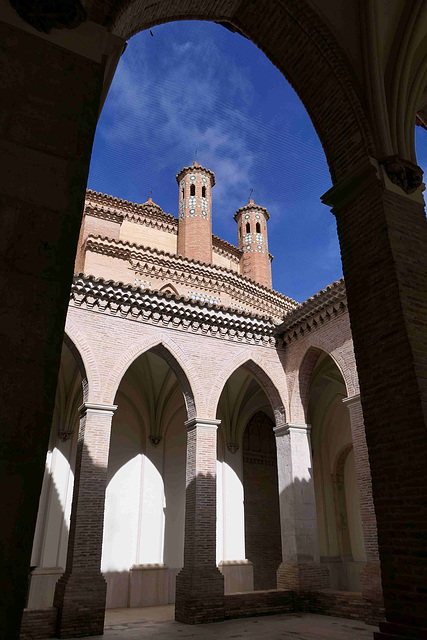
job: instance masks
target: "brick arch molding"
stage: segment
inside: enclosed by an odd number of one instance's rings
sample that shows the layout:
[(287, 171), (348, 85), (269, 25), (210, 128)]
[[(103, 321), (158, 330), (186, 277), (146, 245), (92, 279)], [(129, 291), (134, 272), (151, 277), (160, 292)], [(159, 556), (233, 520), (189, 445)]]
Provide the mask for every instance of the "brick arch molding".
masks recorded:
[(255, 377), (267, 396), (273, 410), (276, 425), (285, 423), (285, 403), (278, 389), (282, 386), (286, 386), (285, 374), (282, 381), (277, 380), (274, 374), (266, 373), (266, 364), (253, 353), (248, 354), (245, 350), (229, 361), (222, 371), (221, 376), (217, 378), (213, 386), (208, 403), (208, 407), (209, 415), (216, 416), (218, 406), (222, 392), (227, 381), (238, 368), (243, 367), (251, 372)]
[(99, 401), (101, 387), (99, 371), (95, 356), (91, 348), (83, 335), (73, 322), (68, 319), (66, 325), (64, 332), (64, 342), (70, 350), (77, 363), (82, 380), (83, 396), (83, 402), (95, 402)]
[(133, 362), (142, 354), (151, 351), (166, 361), (173, 371), (177, 378), (183, 392), (188, 415), (188, 419), (204, 414), (203, 394), (199, 388), (197, 372), (188, 358), (173, 340), (163, 334), (154, 338), (146, 338), (136, 343), (119, 358), (115, 367), (111, 372), (104, 388), (103, 401), (108, 404), (112, 404), (122, 379)]
[(357, 377), (355, 361), (353, 359), (353, 367), (349, 366), (346, 360), (337, 348), (328, 349), (323, 346), (312, 344), (305, 350), (300, 359), (297, 367), (298, 373), (294, 382), (291, 393), (290, 406), (290, 414), (292, 422), (305, 423), (307, 419), (308, 399), (310, 386), (314, 369), (321, 354), (324, 353), (331, 358), (341, 374), (345, 384), (347, 397), (358, 393)]
[(303, 103), (322, 143), (334, 184), (348, 175), (366, 161), (367, 156), (377, 156), (373, 137), (368, 121), (358, 81), (352, 73), (346, 55), (326, 26), (305, 0), (262, 0), (243, 2), (236, 0), (221, 3), (214, 0), (200, 0), (196, 3), (185, 0), (158, 0), (148, 4), (143, 0), (124, 0), (116, 3), (106, 16), (106, 22), (114, 34), (127, 39), (138, 32), (163, 23), (182, 20), (206, 20), (231, 24), (253, 42), (282, 73), (294, 89)]

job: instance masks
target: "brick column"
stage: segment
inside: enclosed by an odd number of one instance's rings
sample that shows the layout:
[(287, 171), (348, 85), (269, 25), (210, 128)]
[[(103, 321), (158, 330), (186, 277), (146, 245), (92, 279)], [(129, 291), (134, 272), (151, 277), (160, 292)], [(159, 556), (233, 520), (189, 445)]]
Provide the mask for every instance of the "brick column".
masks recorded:
[(362, 592), (366, 605), (366, 623), (377, 624), (382, 614), (382, 593), (380, 564), (378, 548), (377, 526), (372, 491), (372, 483), (368, 453), (360, 394), (343, 399), (343, 403), (348, 407), (350, 419), (357, 480), (360, 496), (360, 507), (366, 557), (366, 565), (360, 576)]
[(313, 478), (310, 439), (310, 425), (289, 423), (273, 427), (276, 438), (282, 545), (282, 562), (277, 572), (277, 588), (300, 590), (317, 590), (329, 587), (329, 569), (320, 563), (317, 526), (317, 519)]
[(103, 633), (106, 593), (106, 582), (100, 571), (103, 533), (106, 483), (112, 417), (117, 406), (109, 405), (84, 403), (80, 408), (80, 424), (76, 458), (74, 487), (66, 567), (65, 573), (57, 583), (53, 605), (58, 608), (57, 637), (66, 637), (82, 635), (97, 635)]
[[(363, 169), (332, 189), (323, 197), (323, 201), (331, 205), (336, 216), (359, 382), (372, 479), (373, 496), (378, 529), (378, 541), (386, 623), (381, 623), (378, 638), (427, 636), (427, 593), (426, 589), (427, 561), (425, 542), (427, 538), (427, 436), (426, 419), (427, 397), (427, 226), (421, 189), (408, 195), (400, 186), (391, 182), (383, 168), (373, 160)], [(402, 186), (411, 187), (410, 180)]]
[(185, 423), (187, 428), (186, 500), (185, 519), (184, 565), (176, 580), (176, 594), (175, 617), (177, 621), (192, 624), (207, 622), (224, 619), (224, 577), (216, 567), (216, 475), (217, 453), (217, 428), (219, 420), (193, 418)]

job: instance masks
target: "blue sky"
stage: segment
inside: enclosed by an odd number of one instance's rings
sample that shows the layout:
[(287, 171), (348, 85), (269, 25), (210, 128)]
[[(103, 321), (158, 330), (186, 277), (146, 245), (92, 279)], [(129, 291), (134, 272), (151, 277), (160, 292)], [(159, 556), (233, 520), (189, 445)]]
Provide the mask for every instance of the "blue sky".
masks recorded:
[[(167, 212), (178, 216), (178, 187), (174, 178), (181, 168), (192, 163), (197, 149), (199, 163), (215, 172), (216, 184), (213, 190), (213, 233), (237, 245), (237, 230), (233, 216), (237, 208), (247, 203), (251, 187), (255, 202), (269, 209), (269, 250), (275, 256), (272, 265), (273, 287), (300, 302), (342, 276), (335, 220), (328, 207), (321, 204), (320, 196), (332, 186), (323, 150), (309, 118), (300, 100), (281, 74), (252, 42), (212, 22), (177, 22), (154, 27), (133, 37), (121, 59), (99, 121), (93, 149), (88, 188), (139, 203), (147, 200), (151, 189), (153, 200)], [(420, 166), (427, 166), (427, 154), (419, 151), (426, 148), (427, 132), (417, 128), (417, 144)]]

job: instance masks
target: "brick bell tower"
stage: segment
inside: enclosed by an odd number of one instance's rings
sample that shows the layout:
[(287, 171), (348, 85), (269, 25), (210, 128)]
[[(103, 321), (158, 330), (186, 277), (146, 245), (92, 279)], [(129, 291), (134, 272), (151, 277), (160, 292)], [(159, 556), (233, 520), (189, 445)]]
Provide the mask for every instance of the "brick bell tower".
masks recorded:
[(267, 230), (267, 222), (269, 218), (269, 214), (266, 208), (256, 205), (251, 198), (248, 204), (238, 209), (234, 217), (237, 224), (238, 232), (238, 246), (243, 252), (243, 267), (242, 271), (243, 275), (249, 277), (257, 282), (270, 288), (272, 287), (271, 264), (270, 256), (268, 251)]
[(201, 166), (196, 160), (191, 167), (185, 167), (175, 176), (179, 187), (179, 212), (178, 245), (177, 250), (180, 255), (207, 263), (212, 263), (212, 200), (211, 191), (215, 183), (215, 177), (213, 172)]

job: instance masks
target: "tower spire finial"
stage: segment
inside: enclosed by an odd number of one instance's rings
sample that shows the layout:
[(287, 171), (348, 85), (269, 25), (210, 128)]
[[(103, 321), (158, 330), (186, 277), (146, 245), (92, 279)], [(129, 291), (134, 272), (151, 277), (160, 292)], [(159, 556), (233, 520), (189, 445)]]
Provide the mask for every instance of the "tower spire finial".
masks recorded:
[(193, 164), (196, 165), (198, 164), (197, 155), (198, 151), (197, 153), (197, 148), (195, 151), (195, 159)]
[(252, 199), (253, 189), (254, 188), (250, 188), (249, 199), (250, 200)]

